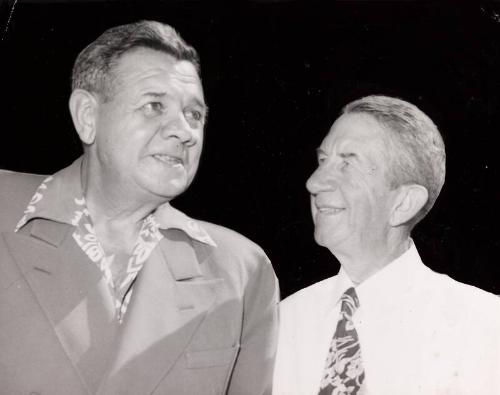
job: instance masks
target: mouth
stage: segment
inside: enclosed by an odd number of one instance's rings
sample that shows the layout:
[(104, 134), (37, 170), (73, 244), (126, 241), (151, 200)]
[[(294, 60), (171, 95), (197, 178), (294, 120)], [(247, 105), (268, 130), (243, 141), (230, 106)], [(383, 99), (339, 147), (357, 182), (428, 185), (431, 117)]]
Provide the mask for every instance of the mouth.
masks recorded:
[(173, 167), (177, 167), (184, 166), (184, 161), (179, 157), (163, 154), (155, 154), (154, 153), (153, 158), (163, 163)]
[(335, 215), (340, 213), (345, 210), (345, 208), (331, 207), (317, 207), (318, 212), (322, 214), (329, 215)]

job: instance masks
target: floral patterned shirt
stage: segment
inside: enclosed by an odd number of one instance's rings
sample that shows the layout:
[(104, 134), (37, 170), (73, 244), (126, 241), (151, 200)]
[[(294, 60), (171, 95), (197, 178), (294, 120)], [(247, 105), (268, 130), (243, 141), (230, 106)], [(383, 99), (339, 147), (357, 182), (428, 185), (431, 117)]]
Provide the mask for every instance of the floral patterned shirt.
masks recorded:
[(43, 218), (73, 225), (75, 228), (72, 235), (75, 241), (93, 264), (97, 265), (103, 276), (115, 301), (116, 317), (121, 324), (133, 292), (133, 285), (138, 274), (154, 249), (163, 237), (160, 229), (176, 228), (181, 230), (194, 239), (213, 246), (217, 246), (206, 231), (196, 222), (166, 203), (144, 219), (135, 245), (125, 265), (121, 262), (115, 263), (115, 256), (106, 254), (95, 233), (91, 216), (87, 208), (81, 185), (81, 157), (72, 164), (72, 165), (45, 179), (38, 188), (33, 196), (16, 227), (16, 232), (34, 218)]

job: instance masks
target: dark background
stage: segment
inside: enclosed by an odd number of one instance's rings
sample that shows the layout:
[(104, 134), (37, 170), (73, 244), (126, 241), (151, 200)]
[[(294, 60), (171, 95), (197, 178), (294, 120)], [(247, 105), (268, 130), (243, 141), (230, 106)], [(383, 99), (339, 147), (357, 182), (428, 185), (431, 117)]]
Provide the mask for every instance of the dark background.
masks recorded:
[(81, 152), (67, 109), (71, 65), (80, 50), (109, 27), (142, 19), (155, 19), (172, 25), (200, 52), (205, 93), (210, 109), (204, 152), (197, 178), (191, 188), (173, 203), (191, 216), (231, 227), (260, 244), (272, 259), (284, 296), (338, 271), (338, 264), (328, 251), (315, 245), (305, 182), (316, 166), (315, 150), (344, 103), (372, 92), (395, 95), (419, 105), (436, 123), (444, 136), (448, 156), (447, 182), (433, 211), (416, 229), (413, 237), (427, 265), (456, 279), (500, 294), (500, 177), (499, 133), (500, 121), (500, 4), (488, 2), (373, 2), (254, 1), (242, 2), (179, 1), (19, 1), (5, 0), (0, 4), (1, 32), (0, 57), (1, 119), (0, 168), (48, 174), (70, 164)]

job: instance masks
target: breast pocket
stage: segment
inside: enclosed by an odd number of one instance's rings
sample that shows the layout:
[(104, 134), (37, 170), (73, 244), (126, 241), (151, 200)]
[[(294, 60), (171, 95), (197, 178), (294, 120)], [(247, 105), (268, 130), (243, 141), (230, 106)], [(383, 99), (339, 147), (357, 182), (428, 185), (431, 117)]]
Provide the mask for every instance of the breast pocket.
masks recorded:
[(192, 387), (192, 393), (217, 394), (225, 394), (227, 390), (228, 385), (237, 357), (239, 350), (239, 345), (228, 348), (201, 350), (193, 350), (186, 353), (186, 373), (191, 372), (188, 376), (196, 377), (195, 382), (191, 381)]
[(220, 349), (214, 349), (195, 351), (190, 351), (186, 353), (186, 367), (189, 369), (196, 369), (229, 365), (233, 365), (238, 351), (239, 349), (239, 345), (228, 348)]

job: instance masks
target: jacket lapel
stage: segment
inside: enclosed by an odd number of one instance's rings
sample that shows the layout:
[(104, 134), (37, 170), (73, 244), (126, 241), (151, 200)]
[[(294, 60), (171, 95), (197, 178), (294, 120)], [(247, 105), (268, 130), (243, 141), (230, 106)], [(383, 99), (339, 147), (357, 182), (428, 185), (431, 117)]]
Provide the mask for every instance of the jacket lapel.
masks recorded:
[(95, 381), (99, 378), (89, 377), (89, 373), (81, 371), (79, 363), (88, 351), (96, 337), (105, 332), (114, 313), (112, 300), (98, 268), (91, 263), (72, 238), (73, 226), (43, 219), (34, 219), (17, 233), (5, 233), (5, 242), (37, 300), (47, 319), (52, 326), (64, 350), (86, 388), (90, 392), (89, 381)]
[(155, 249), (141, 271), (134, 286), (132, 298), (123, 322), (116, 355), (108, 373), (107, 381), (103, 382), (98, 393), (103, 394), (115, 393), (140, 395), (152, 393), (159, 383), (169, 372), (189, 344), (194, 334), (203, 322), (207, 312), (215, 301), (215, 288), (222, 280), (205, 278), (200, 268), (204, 260), (208, 257), (210, 249), (202, 244), (192, 240), (181, 231), (170, 230), (164, 232), (164, 237)]

